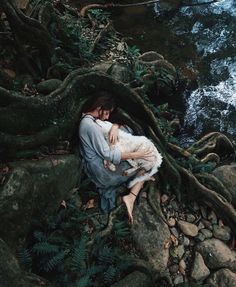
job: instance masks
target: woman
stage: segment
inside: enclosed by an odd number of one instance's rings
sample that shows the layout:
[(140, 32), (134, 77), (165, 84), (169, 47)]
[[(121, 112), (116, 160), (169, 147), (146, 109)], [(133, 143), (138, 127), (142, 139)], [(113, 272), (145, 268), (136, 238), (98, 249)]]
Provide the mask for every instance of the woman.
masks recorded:
[[(110, 113), (114, 110), (115, 106), (114, 100), (105, 93), (100, 93), (100, 96), (91, 104), (86, 107), (82, 116), (79, 127), (80, 150), (84, 161), (85, 169), (87, 174), (95, 184), (100, 195), (101, 203), (101, 208), (103, 212), (107, 213), (113, 209), (116, 205), (116, 193), (118, 188), (122, 185), (135, 177), (136, 173), (133, 173), (127, 176), (123, 176), (123, 172), (130, 167), (130, 166), (126, 160), (130, 159), (147, 158), (151, 156), (151, 152), (147, 150), (132, 152), (122, 152), (118, 149), (111, 149), (105, 139), (100, 126), (97, 124), (96, 119), (104, 121), (109, 119)], [(143, 181), (141, 182), (137, 182), (130, 190), (129, 194), (122, 198), (127, 208), (129, 219), (132, 224), (133, 220), (132, 212), (135, 200), (143, 185)], [(109, 139), (111, 143), (116, 143), (117, 139), (119, 125), (113, 124), (109, 133)], [(105, 159), (118, 166), (115, 172), (113, 172), (105, 168), (103, 163)]]

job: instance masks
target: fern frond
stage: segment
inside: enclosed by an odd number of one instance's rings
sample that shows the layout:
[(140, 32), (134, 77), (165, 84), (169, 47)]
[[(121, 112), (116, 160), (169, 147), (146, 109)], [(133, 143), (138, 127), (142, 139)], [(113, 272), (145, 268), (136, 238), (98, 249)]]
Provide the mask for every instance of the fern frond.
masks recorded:
[(78, 282), (75, 286), (78, 287), (86, 287), (91, 286), (92, 282), (89, 276), (87, 275), (85, 276), (80, 278)]
[(33, 246), (32, 251), (34, 253), (38, 255), (42, 254), (46, 254), (57, 253), (59, 249), (60, 248), (56, 245), (51, 244), (47, 242), (41, 242), (37, 243)]
[(33, 235), (36, 240), (42, 242), (42, 241), (46, 241), (47, 239), (47, 238), (46, 234), (41, 231), (35, 230), (37, 231), (34, 231)]
[(100, 251), (98, 256), (98, 260), (103, 264), (108, 264), (106, 263), (110, 264), (113, 263), (114, 259), (114, 255), (110, 247), (109, 247), (105, 245)]
[(115, 267), (111, 265), (104, 273), (104, 281), (107, 285), (111, 285), (116, 278), (118, 274), (118, 269)]
[(20, 264), (23, 268), (28, 270), (31, 269), (32, 265), (32, 258), (31, 253), (28, 249), (24, 248), (20, 248), (17, 253), (17, 258)]
[(82, 237), (79, 242), (77, 246), (74, 248), (73, 252), (71, 265), (72, 269), (72, 271), (75, 271), (80, 272), (81, 275), (83, 273), (85, 268), (86, 268), (86, 262), (85, 264), (86, 256), (86, 241), (87, 241), (86, 237)]
[(63, 251), (60, 252), (54, 256), (47, 262), (43, 268), (46, 272), (49, 272), (56, 269), (57, 268), (59, 264), (61, 264), (65, 256), (65, 252)]

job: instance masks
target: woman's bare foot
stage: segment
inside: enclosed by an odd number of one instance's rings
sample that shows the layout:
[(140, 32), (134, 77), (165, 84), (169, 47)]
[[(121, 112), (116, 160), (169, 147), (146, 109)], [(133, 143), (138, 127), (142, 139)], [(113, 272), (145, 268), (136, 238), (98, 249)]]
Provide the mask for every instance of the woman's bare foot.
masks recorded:
[(122, 198), (122, 199), (126, 206), (128, 214), (129, 221), (132, 225), (133, 223), (133, 218), (132, 214), (134, 205), (135, 197), (135, 195), (133, 194), (129, 194), (123, 197)]

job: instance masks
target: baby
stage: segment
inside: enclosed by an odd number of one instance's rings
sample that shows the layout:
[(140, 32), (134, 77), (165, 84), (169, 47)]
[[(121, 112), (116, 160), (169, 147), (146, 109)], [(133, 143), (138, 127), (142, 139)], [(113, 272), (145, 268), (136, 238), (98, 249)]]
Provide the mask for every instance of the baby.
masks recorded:
[[(158, 151), (153, 143), (147, 137), (143, 136), (136, 136), (126, 132), (119, 129), (119, 141), (111, 147), (118, 148), (122, 152), (132, 152), (137, 151), (142, 149), (147, 150), (151, 152), (152, 156), (147, 159), (131, 159), (127, 160), (131, 167), (131, 168), (125, 171), (123, 175), (128, 175), (136, 170), (140, 171), (134, 179), (129, 182), (128, 187), (130, 188), (138, 182), (143, 181), (148, 181), (158, 170), (162, 162), (162, 156)], [(112, 126), (111, 122), (107, 121), (95, 120), (101, 128), (105, 138), (109, 144), (109, 132)], [(106, 167), (110, 169), (111, 171), (115, 171), (116, 169), (115, 165), (107, 161), (104, 162)]]

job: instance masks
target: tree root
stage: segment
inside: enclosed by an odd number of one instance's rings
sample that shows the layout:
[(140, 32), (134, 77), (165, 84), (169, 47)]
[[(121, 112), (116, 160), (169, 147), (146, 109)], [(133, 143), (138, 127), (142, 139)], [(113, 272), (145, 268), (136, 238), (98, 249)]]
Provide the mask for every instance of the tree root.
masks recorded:
[(149, 204), (158, 217), (163, 221), (163, 223), (168, 225), (162, 212), (160, 205), (160, 191), (155, 187), (155, 183), (153, 182), (151, 183), (149, 183), (148, 201)]
[(201, 184), (193, 174), (189, 171), (179, 166), (179, 170), (184, 180), (187, 181), (187, 186), (192, 199), (193, 198), (194, 198), (199, 201), (203, 202), (208, 205), (222, 218), (226, 220), (229, 225), (230, 226), (231, 226), (233, 232), (236, 233), (236, 211), (233, 207), (224, 197), (213, 190), (210, 189)]
[(203, 157), (210, 153), (224, 154), (229, 153), (234, 153), (234, 149), (233, 145), (229, 139), (224, 135), (218, 132), (213, 132), (206, 135), (187, 149), (188, 152), (195, 154), (199, 157)]
[(200, 173), (202, 174), (195, 174), (195, 177), (203, 184), (208, 188), (213, 188), (217, 193), (221, 195), (230, 203), (232, 202), (232, 195), (219, 179), (212, 174), (204, 173)]

